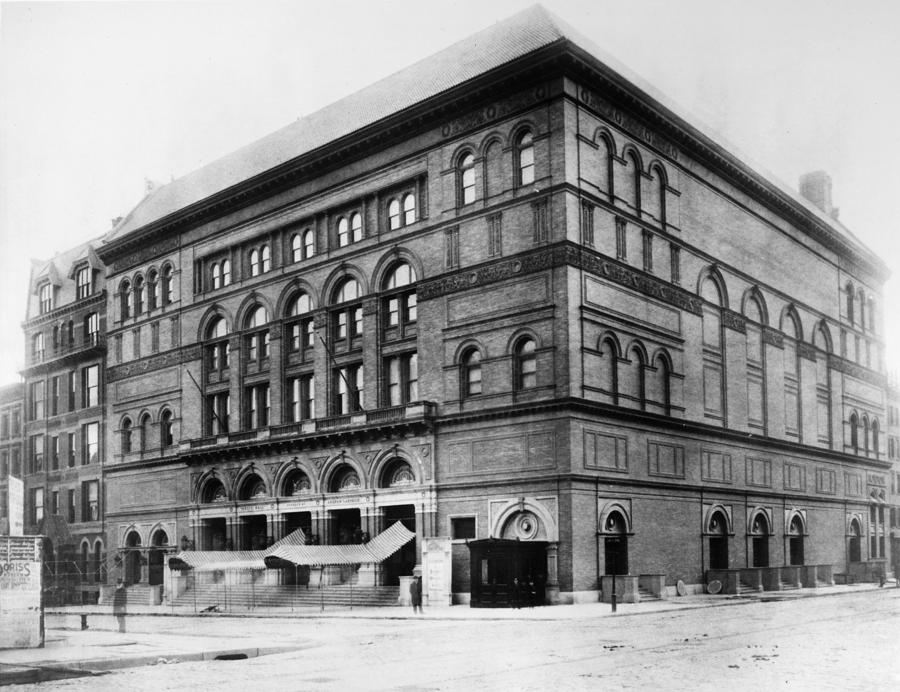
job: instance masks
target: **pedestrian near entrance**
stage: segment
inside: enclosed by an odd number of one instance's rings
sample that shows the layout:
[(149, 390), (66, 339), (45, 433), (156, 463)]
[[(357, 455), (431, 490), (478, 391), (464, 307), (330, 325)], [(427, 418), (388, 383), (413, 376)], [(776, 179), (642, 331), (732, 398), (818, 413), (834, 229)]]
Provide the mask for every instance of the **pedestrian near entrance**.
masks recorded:
[(418, 612), (423, 614), (422, 605), (422, 590), (421, 577), (415, 575), (410, 584), (410, 597), (414, 613)]
[(118, 623), (118, 628), (120, 633), (125, 633), (125, 619), (127, 604), (127, 591), (123, 581), (120, 577), (117, 581), (116, 589), (113, 596), (113, 611)]
[(518, 578), (514, 577), (512, 585), (512, 604), (513, 608), (518, 609), (520, 608), (520, 599), (521, 585)]

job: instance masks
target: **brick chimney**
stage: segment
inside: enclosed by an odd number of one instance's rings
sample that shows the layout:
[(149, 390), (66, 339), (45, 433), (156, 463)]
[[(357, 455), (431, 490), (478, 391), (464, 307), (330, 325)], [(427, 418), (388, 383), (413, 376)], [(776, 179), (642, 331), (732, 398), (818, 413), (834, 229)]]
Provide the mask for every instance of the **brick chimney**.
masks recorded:
[(801, 195), (818, 207), (829, 216), (836, 217), (836, 210), (832, 205), (832, 181), (827, 172), (819, 170), (801, 175), (799, 182), (799, 190)]

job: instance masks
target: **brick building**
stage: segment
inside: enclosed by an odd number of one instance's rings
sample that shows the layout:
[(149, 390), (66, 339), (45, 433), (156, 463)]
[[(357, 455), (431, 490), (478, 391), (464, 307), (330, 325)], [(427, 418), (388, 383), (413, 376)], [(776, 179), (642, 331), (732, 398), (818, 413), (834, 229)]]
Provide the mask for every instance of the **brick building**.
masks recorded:
[[(800, 196), (757, 172), (655, 94), (613, 69), (603, 53), (540, 7), (525, 11), (149, 194), (95, 249), (107, 272), (96, 310), (106, 339), (59, 368), (34, 350), (26, 386), (106, 362), (102, 407), (76, 411), (75, 435), (96, 416), (104, 446), (106, 540), (128, 582), (161, 584), (165, 553), (177, 546), (208, 550), (261, 548), (300, 526), (321, 543), (354, 543), (398, 520), (416, 532), (416, 542), (380, 567), (373, 578), (389, 585), (421, 563), (424, 537), (449, 536), (452, 544), (452, 590), (459, 601), (504, 592), (514, 575), (535, 580), (550, 602), (596, 599), (615, 573), (629, 596), (710, 582), (770, 588), (831, 580), (834, 574), (872, 575), (890, 560), (883, 509), (891, 490), (884, 428), (886, 412), (881, 293), (888, 268), (844, 228), (832, 212), (827, 174), (805, 175)], [(40, 311), (43, 285), (56, 285), (48, 269), (36, 273), (26, 338), (55, 324), (58, 310)], [(50, 471), (31, 462), (31, 518), (36, 518), (38, 489), (51, 493)], [(49, 440), (52, 417), (30, 415), (26, 433)]]
[(44, 262), (33, 262), (26, 318), (23, 326), (26, 342), (26, 362), (23, 372), (25, 395), (23, 477), (25, 485), (25, 533), (46, 536), (44, 555), (48, 563), (48, 579), (61, 591), (97, 591), (102, 572), (105, 550), (105, 532), (102, 510), (103, 485), (102, 470), (105, 449), (104, 400), (106, 309), (105, 271), (95, 252), (101, 241), (97, 238)]
[[(24, 388), (22, 384), (10, 384), (0, 388), (0, 535), (20, 534), (23, 529), (23, 499), (16, 494), (21, 489), (22, 463), (24, 444), (22, 420), (23, 414)], [(10, 476), (13, 480), (13, 500), (10, 504)]]

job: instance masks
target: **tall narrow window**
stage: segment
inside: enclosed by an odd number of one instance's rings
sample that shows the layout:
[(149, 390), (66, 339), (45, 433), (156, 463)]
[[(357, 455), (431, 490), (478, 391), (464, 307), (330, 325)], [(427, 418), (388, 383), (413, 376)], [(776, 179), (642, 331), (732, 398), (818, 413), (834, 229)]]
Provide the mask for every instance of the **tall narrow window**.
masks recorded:
[(627, 260), (627, 238), (626, 233), (627, 225), (625, 219), (617, 216), (615, 220), (616, 234), (616, 257), (620, 260)]
[(128, 280), (124, 280), (120, 286), (120, 307), (121, 317), (123, 320), (132, 317), (133, 312), (134, 298), (131, 288), (131, 284)]
[(99, 423), (94, 422), (82, 425), (82, 447), (83, 451), (82, 460), (82, 466), (99, 462)]
[(146, 295), (146, 289), (143, 277), (139, 276), (135, 279), (134, 292), (134, 297), (135, 301), (134, 306), (136, 316), (144, 312)]
[(303, 259), (303, 251), (301, 238), (299, 234), (294, 234), (291, 239), (291, 250), (292, 262), (296, 263)]
[(173, 269), (171, 265), (167, 265), (163, 270), (162, 277), (162, 289), (161, 293), (164, 304), (169, 304), (173, 302), (174, 298)]
[(289, 412), (292, 422), (298, 422), (315, 418), (315, 381), (312, 374), (306, 374), (289, 380)]
[(353, 244), (362, 240), (362, 218), (361, 214), (354, 212), (350, 217), (350, 231)]
[(221, 262), (221, 267), (222, 287), (227, 286), (231, 284), (231, 264), (230, 260), (226, 259)]
[(250, 272), (251, 276), (257, 276), (261, 273), (260, 256), (259, 250), (254, 248), (250, 253)]
[(91, 270), (89, 266), (79, 268), (76, 274), (76, 298), (81, 299), (86, 298), (92, 294), (92, 289)]
[(852, 283), (848, 282), (846, 285), (846, 307), (847, 319), (850, 324), (854, 324), (854, 309), (855, 291)]
[(389, 201), (388, 206), (388, 213), (389, 229), (394, 230), (401, 227), (401, 209), (399, 200), (395, 198)]
[(222, 268), (220, 262), (214, 262), (211, 266), (211, 281), (212, 289), (215, 290), (221, 288), (222, 284)]
[(245, 428), (254, 429), (266, 427), (269, 421), (270, 401), (270, 391), (268, 383), (251, 386), (247, 388), (246, 393)]
[(213, 435), (227, 434), (229, 430), (230, 398), (227, 391), (206, 396), (205, 415), (205, 427), (208, 434)]
[(349, 245), (350, 241), (349, 228), (349, 220), (345, 217), (340, 217), (337, 224), (338, 246), (343, 247)]
[(90, 407), (99, 405), (99, 368), (98, 364), (82, 368), (82, 407)]
[(40, 420), (44, 418), (46, 413), (45, 408), (45, 384), (43, 380), (31, 383), (30, 388), (31, 420)]
[(514, 388), (517, 390), (522, 390), (534, 388), (537, 384), (535, 343), (533, 339), (527, 338), (519, 341), (516, 347), (514, 357), (514, 371), (515, 375)]
[(582, 201), (582, 235), (583, 243), (590, 247), (594, 247), (594, 205), (586, 201)]
[(45, 350), (44, 343), (44, 334), (39, 332), (32, 337), (32, 354), (33, 358), (37, 363), (44, 359)]
[(463, 396), (474, 396), (482, 393), (481, 353), (475, 348), (469, 350), (463, 355), (462, 360), (461, 377)]
[(164, 449), (173, 445), (173, 415), (171, 411), (167, 409), (162, 412), (160, 419), (160, 446)]
[(297, 318), (288, 322), (289, 336), (289, 352), (298, 353), (314, 346), (315, 336), (314, 321), (311, 314), (311, 302), (309, 296), (305, 293), (300, 293), (290, 304), (288, 311), (288, 318)]
[(653, 269), (653, 248), (652, 246), (653, 236), (650, 231), (644, 230), (642, 233), (643, 249), (643, 268), (645, 272), (652, 273)]
[(148, 274), (147, 282), (148, 284), (148, 289), (147, 293), (148, 297), (148, 310), (152, 311), (158, 308), (161, 304), (161, 288), (158, 274), (155, 270), (151, 270)]
[(409, 403), (418, 399), (418, 361), (416, 352), (388, 358), (386, 362), (387, 381), (386, 386), (386, 403), (390, 406), (397, 406)]
[(53, 309), (53, 286), (49, 283), (44, 283), (39, 290), (39, 308), (40, 314), (45, 314)]
[(304, 231), (303, 236), (304, 259), (308, 259), (314, 256), (315, 252), (315, 243), (314, 239), (315, 237), (312, 229)]
[(261, 364), (269, 357), (269, 348), (270, 336), (268, 327), (269, 317), (266, 308), (258, 305), (248, 316), (244, 328), (251, 331), (246, 335), (247, 361)]
[(447, 269), (454, 269), (459, 267), (459, 227), (455, 226), (445, 231), (445, 264)]
[(533, 236), (535, 243), (541, 243), (546, 242), (549, 238), (550, 229), (549, 206), (547, 199), (543, 199), (533, 203), (532, 206)]
[(534, 169), (534, 153), (533, 136), (530, 131), (526, 131), (519, 136), (516, 147), (518, 170), (518, 179), (517, 181), (520, 186), (531, 185), (534, 181), (535, 176)]
[(339, 415), (346, 415), (363, 409), (363, 366), (359, 364), (342, 367), (335, 370), (334, 377), (335, 405), (335, 413)]
[(338, 287), (334, 295), (333, 303), (340, 307), (332, 313), (333, 325), (333, 337), (338, 340), (351, 339), (361, 336), (362, 332), (362, 305), (358, 302), (361, 297), (359, 283), (354, 279), (348, 277)]
[(85, 344), (94, 345), (98, 344), (100, 339), (100, 330), (99, 317), (98, 313), (91, 313), (84, 318), (84, 336)]
[(60, 393), (61, 379), (59, 376), (55, 376), (50, 379), (51, 384), (50, 393), (50, 415), (57, 415), (60, 411)]
[(466, 153), (460, 158), (458, 166), (458, 198), (460, 206), (470, 204), (475, 201), (475, 161), (473, 153)]
[(670, 244), (670, 276), (672, 284), (680, 284), (680, 248), (674, 244)]
[(489, 257), (497, 257), (502, 255), (502, 213), (496, 213), (488, 217), (488, 253)]
[(854, 411), (850, 416), (849, 421), (850, 445), (854, 455), (858, 455), (859, 451), (859, 440), (858, 436), (859, 420), (857, 415)]
[(271, 269), (271, 252), (270, 248), (268, 244), (262, 246), (260, 253), (261, 257), (261, 269), (262, 273), (268, 273)]
[(122, 454), (130, 454), (132, 451), (132, 422), (130, 418), (126, 417), (122, 422), (121, 429), (121, 444)]
[(393, 336), (402, 336), (406, 335), (407, 328), (417, 322), (417, 298), (415, 289), (409, 287), (417, 281), (415, 270), (407, 262), (401, 262), (393, 267), (385, 277), (383, 288), (386, 294), (383, 300), (383, 311), (385, 318), (385, 328), (390, 329), (399, 326), (401, 334), (394, 332)]
[(404, 225), (410, 225), (416, 221), (416, 199), (413, 193), (408, 193), (403, 198), (403, 219)]
[(207, 338), (209, 342), (206, 346), (207, 364), (209, 370), (220, 374), (229, 367), (229, 348), (227, 324), (223, 318), (219, 317), (214, 320), (207, 329)]

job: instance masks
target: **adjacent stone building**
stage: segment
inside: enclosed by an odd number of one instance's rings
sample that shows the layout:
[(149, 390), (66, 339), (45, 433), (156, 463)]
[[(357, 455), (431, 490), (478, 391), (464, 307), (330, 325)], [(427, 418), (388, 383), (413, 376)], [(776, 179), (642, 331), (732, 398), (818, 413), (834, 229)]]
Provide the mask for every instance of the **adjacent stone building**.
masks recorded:
[[(886, 412), (881, 290), (889, 271), (835, 218), (827, 175), (814, 173), (801, 180), (802, 197), (763, 176), (622, 70), (567, 25), (536, 6), (152, 192), (95, 249), (107, 283), (84, 300), (101, 320), (101, 339), (58, 368), (45, 349), (33, 351), (26, 386), (74, 373), (83, 394), (84, 369), (107, 361), (98, 407), (72, 409), (72, 435), (96, 419), (106, 451), (102, 467), (91, 460), (72, 487), (83, 494), (87, 470), (103, 468), (106, 524), (84, 524), (88, 541), (106, 540), (128, 582), (161, 584), (165, 553), (177, 546), (207, 550), (263, 548), (299, 526), (320, 543), (357, 543), (397, 520), (416, 532), (417, 541), (376, 570), (374, 580), (391, 585), (421, 562), (424, 537), (450, 536), (455, 600), (502, 600), (514, 576), (533, 581), (550, 603), (597, 599), (617, 574), (630, 597), (716, 581), (734, 589), (830, 582), (835, 574), (869, 576), (890, 561), (884, 512), (893, 480), (884, 434)], [(83, 257), (36, 272), (26, 337), (49, 333), (61, 316), (54, 304), (41, 311), (43, 285), (64, 285)], [(30, 388), (28, 438), (58, 434)], [(52, 492), (51, 471), (33, 459), (26, 478), (46, 478), (42, 493)], [(31, 520), (37, 519), (37, 481), (31, 481)]]
[[(24, 515), (24, 499), (22, 495), (22, 462), (24, 445), (23, 440), (23, 402), (24, 388), (22, 384), (10, 384), (0, 388), (0, 535), (20, 535), (24, 529), (23, 521)], [(12, 498), (10, 498), (10, 485), (13, 485)]]

